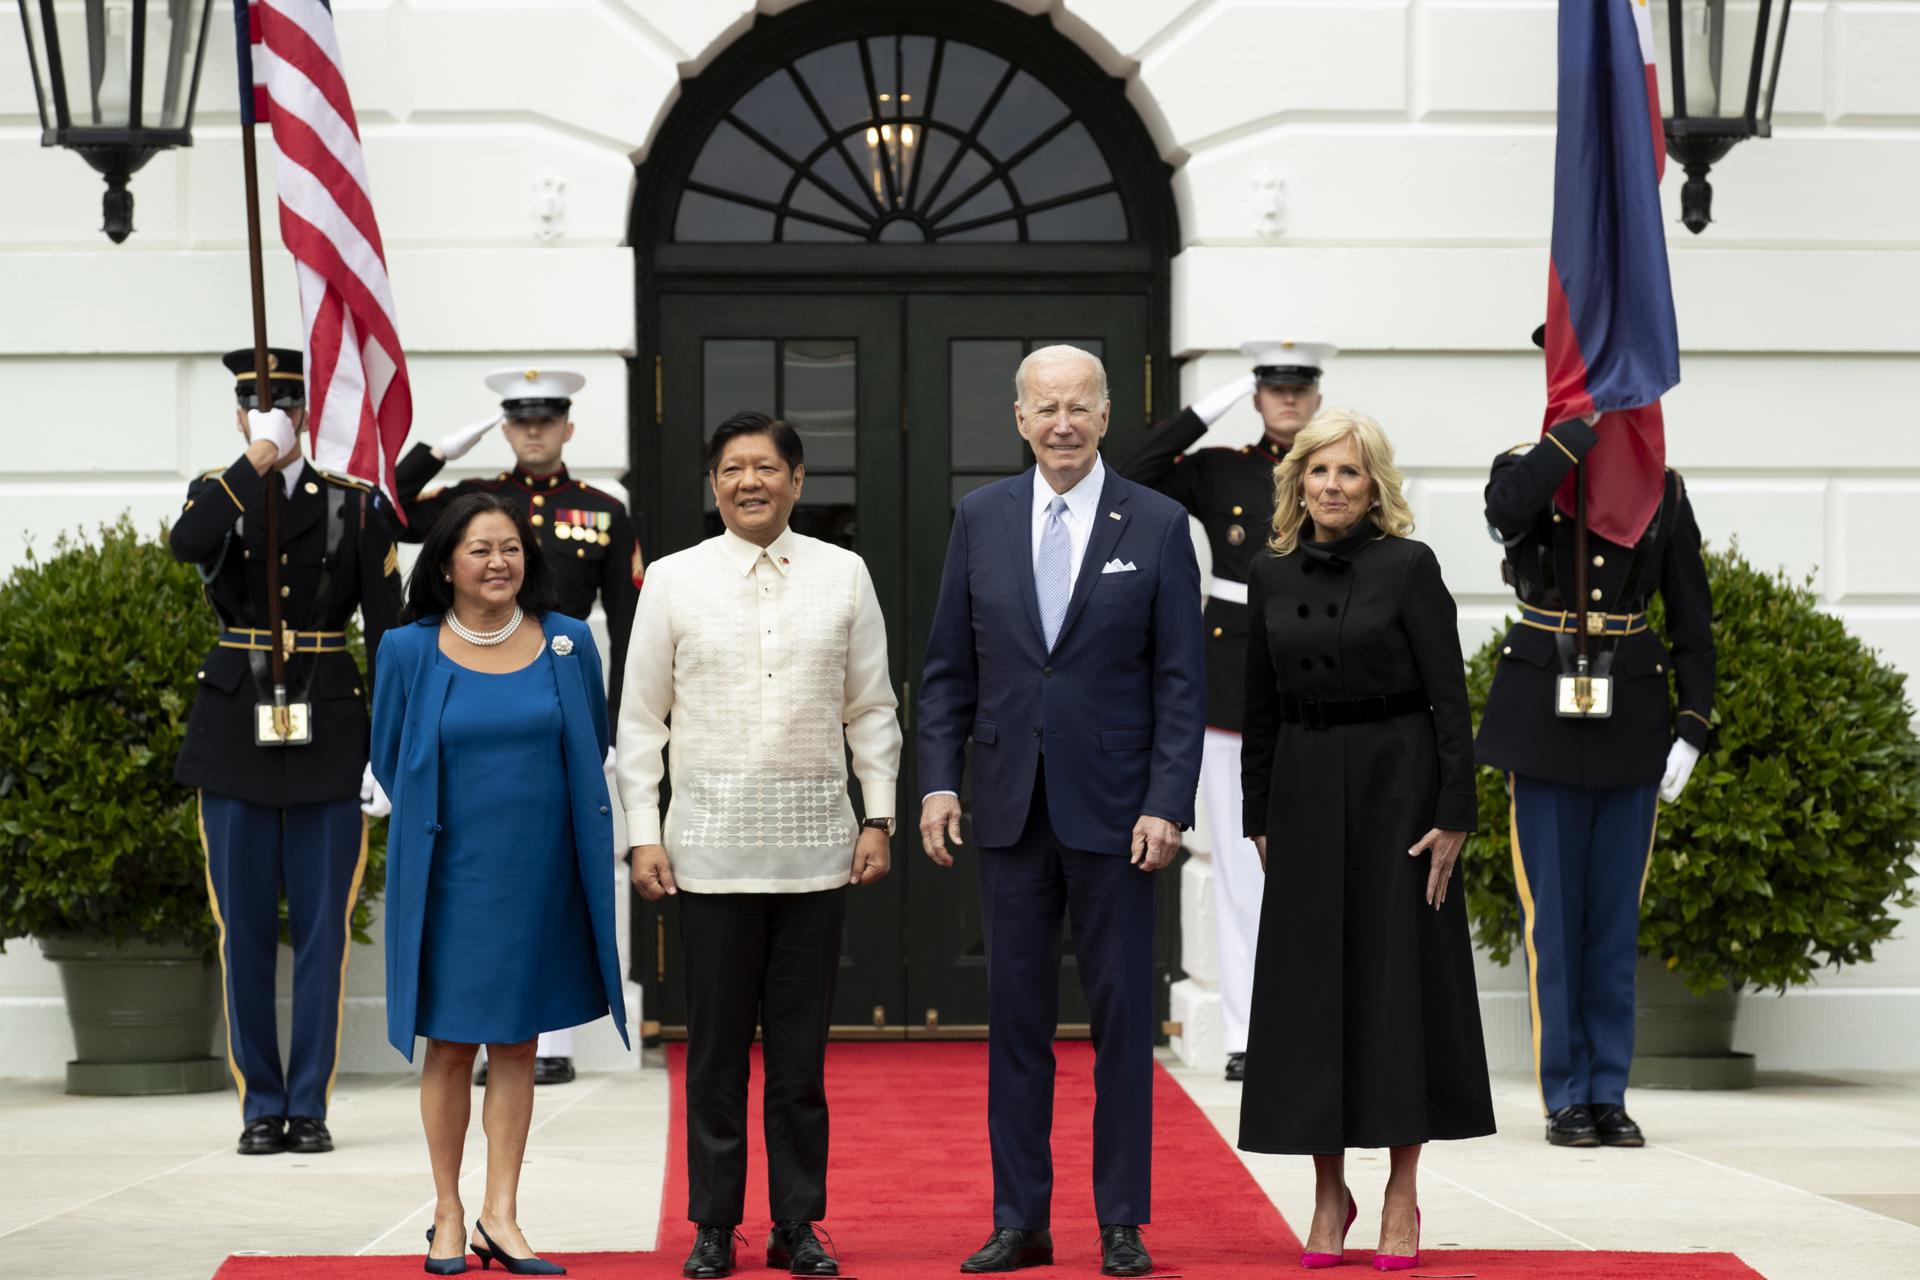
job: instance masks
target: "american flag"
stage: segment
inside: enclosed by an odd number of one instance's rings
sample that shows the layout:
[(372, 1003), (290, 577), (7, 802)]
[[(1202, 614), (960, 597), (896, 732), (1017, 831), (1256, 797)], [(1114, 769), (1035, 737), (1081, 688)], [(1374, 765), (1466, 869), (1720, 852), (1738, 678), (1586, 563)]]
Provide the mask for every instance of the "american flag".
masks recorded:
[(270, 123), (273, 138), (281, 237), (295, 258), (303, 313), (310, 455), (316, 465), (376, 484), (394, 500), (394, 465), (411, 427), (411, 393), (380, 232), (373, 211), (363, 152), (327, 0), (234, 0), (242, 123)]

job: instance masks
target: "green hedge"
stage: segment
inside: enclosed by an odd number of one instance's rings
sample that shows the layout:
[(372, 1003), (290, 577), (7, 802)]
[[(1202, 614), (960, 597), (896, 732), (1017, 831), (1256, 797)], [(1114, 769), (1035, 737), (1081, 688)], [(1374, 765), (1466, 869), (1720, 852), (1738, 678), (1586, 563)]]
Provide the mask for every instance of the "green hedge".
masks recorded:
[[(1895, 909), (1913, 906), (1920, 819), (1920, 746), (1902, 676), (1817, 605), (1810, 583), (1759, 572), (1740, 555), (1737, 544), (1727, 550), (1708, 550), (1717, 659), (1713, 736), (1679, 802), (1662, 808), (1640, 928), (1640, 949), (1681, 973), (1695, 993), (1731, 985), (1778, 989), (1807, 982), (1819, 968), (1866, 961), (1896, 927)], [(1479, 770), (1480, 833), (1468, 843), (1468, 903), (1477, 941), (1504, 965), (1519, 943), (1521, 926), (1509, 847), (1508, 799), (1503, 775)], [(1469, 659), (1468, 674), (1477, 727), (1505, 628)], [(1657, 600), (1652, 623), (1665, 634)]]
[[(194, 673), (215, 639), (215, 625), (195, 568), (173, 561), (164, 531), (144, 539), (126, 515), (87, 541), (62, 533), (46, 559), (29, 547), (25, 562), (0, 587), (0, 940), (60, 932), (212, 945), (214, 938), (193, 792), (171, 777), (195, 691)], [(368, 908), (384, 888), (383, 822), (370, 833), (368, 866), (354, 914), (354, 936), (367, 942)]]

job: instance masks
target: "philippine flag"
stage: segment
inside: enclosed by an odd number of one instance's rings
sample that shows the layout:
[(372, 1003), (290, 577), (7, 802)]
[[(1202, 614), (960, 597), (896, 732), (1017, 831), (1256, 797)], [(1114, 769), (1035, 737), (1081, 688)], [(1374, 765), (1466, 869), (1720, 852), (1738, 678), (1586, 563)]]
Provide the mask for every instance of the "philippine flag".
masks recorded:
[[(1630, 546), (1643, 533), (1662, 497), (1665, 450), (1659, 397), (1679, 381), (1678, 340), (1658, 186), (1665, 166), (1650, 14), (1645, 0), (1560, 0), (1558, 38), (1559, 77), (1553, 224), (1545, 342), (1548, 397), (1543, 428), (1591, 413), (1602, 414), (1598, 443), (1586, 458), (1589, 528), (1609, 541)], [(1574, 508), (1571, 476), (1556, 500), (1569, 513)]]

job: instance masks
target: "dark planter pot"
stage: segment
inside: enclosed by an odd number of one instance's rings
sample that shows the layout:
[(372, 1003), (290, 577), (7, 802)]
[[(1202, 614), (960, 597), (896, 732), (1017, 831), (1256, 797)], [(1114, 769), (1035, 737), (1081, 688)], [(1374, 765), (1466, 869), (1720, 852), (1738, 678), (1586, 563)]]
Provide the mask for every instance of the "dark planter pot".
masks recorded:
[(221, 983), (214, 957), (195, 947), (131, 941), (122, 944), (74, 934), (40, 937), (41, 950), (59, 966), (77, 1057), (67, 1065), (66, 1093), (90, 1095), (140, 1095), (208, 1092), (227, 1087), (226, 1063), (212, 1054), (221, 1011)]
[(1628, 1081), (1631, 1087), (1691, 1089), (1751, 1089), (1756, 1081), (1754, 1056), (1732, 1050), (1739, 995), (1731, 986), (1699, 996), (1690, 993), (1683, 979), (1654, 957), (1639, 957), (1636, 981), (1635, 1052)]

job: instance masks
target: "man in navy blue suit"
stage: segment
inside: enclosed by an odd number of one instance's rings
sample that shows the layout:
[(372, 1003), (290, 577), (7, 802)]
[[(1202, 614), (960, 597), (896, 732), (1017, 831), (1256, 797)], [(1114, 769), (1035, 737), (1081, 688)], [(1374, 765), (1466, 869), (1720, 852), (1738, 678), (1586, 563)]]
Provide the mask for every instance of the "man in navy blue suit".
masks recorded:
[(919, 744), (923, 846), (936, 865), (952, 866), (948, 843), (960, 844), (960, 787), (965, 742), (974, 742), (973, 828), (978, 844), (990, 1005), (989, 1125), (995, 1183), (994, 1232), (960, 1270), (977, 1274), (1052, 1264), (1050, 1135), (1063, 920), (1070, 916), (1095, 1047), (1094, 1191), (1105, 1275), (1142, 1276), (1153, 1268), (1138, 1231), (1149, 1220), (1153, 1066), (1153, 873), (1170, 863), (1193, 816), (1206, 713), (1200, 582), (1184, 507), (1105, 468), (1098, 452), (1110, 420), (1106, 374), (1098, 358), (1078, 348), (1052, 345), (1030, 353), (1015, 375), (1017, 427), (1036, 455), (1034, 469), (966, 495), (956, 512), (923, 674)]

